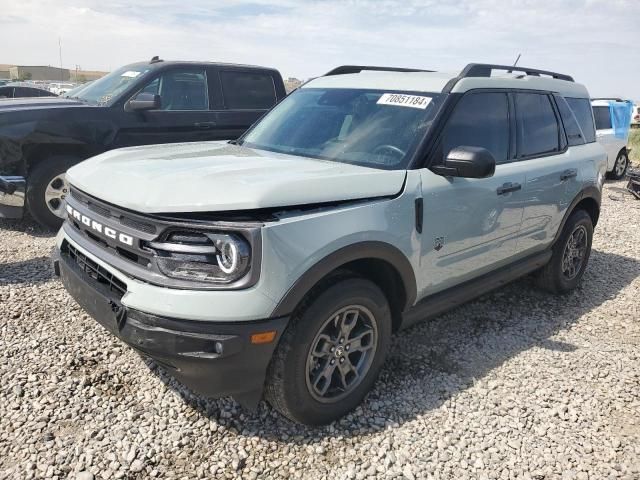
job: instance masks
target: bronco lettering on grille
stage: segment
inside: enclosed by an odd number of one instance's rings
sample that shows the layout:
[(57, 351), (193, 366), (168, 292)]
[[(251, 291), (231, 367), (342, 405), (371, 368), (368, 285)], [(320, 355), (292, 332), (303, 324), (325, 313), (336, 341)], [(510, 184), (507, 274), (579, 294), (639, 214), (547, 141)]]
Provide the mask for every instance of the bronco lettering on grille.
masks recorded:
[(107, 237), (129, 246), (133, 246), (133, 237), (117, 231), (98, 222), (88, 217), (67, 204), (66, 207), (68, 213), (70, 217), (77, 220), (91, 229)]

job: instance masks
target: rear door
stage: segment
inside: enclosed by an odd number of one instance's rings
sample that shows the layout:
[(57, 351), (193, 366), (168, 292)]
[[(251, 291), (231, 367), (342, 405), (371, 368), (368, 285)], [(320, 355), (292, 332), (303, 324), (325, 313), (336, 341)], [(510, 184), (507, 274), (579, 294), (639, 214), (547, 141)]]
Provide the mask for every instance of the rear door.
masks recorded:
[(461, 146), (477, 146), (485, 148), (492, 153), (497, 163), (493, 177), (479, 179), (444, 177), (425, 169), (422, 173), (424, 228), (422, 236), (421, 284), (427, 287), (420, 295), (427, 295), (478, 276), (507, 263), (515, 253), (523, 212), (523, 187), (526, 179), (523, 171), (517, 163), (512, 162), (514, 151), (510, 133), (514, 128), (507, 92), (486, 92), (479, 91), (468, 93), (458, 102), (445, 127), (432, 164), (441, 163), (451, 149)]
[[(520, 236), (517, 247), (518, 254), (524, 254), (547, 247), (554, 237), (566, 210), (580, 188), (580, 158), (576, 151), (569, 148), (559, 109), (553, 95), (543, 92), (518, 92), (513, 94), (516, 113), (517, 136), (517, 160), (526, 174), (526, 184), (523, 192), (525, 204)], [(585, 143), (579, 136), (582, 131), (575, 132), (576, 125), (573, 123), (571, 142)], [(566, 123), (571, 119), (576, 123), (575, 116), (565, 119)], [(563, 111), (569, 106), (562, 104)]]
[(219, 128), (224, 132), (227, 138), (235, 139), (244, 133), (248, 128), (277, 103), (276, 82), (273, 73), (268, 70), (217, 67), (217, 71), (221, 94), (221, 102), (216, 105), (216, 116)]
[(132, 145), (202, 141), (224, 139), (216, 131), (216, 114), (210, 107), (212, 101), (206, 68), (198, 66), (180, 66), (162, 70), (145, 84), (133, 97), (141, 93), (149, 93), (161, 95), (161, 106), (158, 110), (121, 112), (119, 134), (114, 146), (118, 147)]

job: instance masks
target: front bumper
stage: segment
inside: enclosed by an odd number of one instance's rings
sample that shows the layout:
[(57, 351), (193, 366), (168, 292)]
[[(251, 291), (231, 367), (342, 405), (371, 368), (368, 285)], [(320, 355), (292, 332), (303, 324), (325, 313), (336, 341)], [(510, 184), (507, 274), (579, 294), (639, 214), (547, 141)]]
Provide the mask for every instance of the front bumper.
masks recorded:
[(0, 218), (8, 218), (13, 219), (18, 218), (22, 218), (25, 204), (25, 198), (26, 182), (24, 177), (18, 176), (0, 176)]
[[(153, 359), (183, 384), (198, 393), (211, 397), (232, 396), (245, 407), (255, 408), (261, 398), (267, 368), (275, 348), (288, 322), (288, 317), (284, 317), (250, 322), (212, 322), (194, 321), (157, 316), (126, 307), (120, 302), (117, 294), (88, 274), (74, 259), (56, 249), (54, 256), (54, 268), (67, 290), (81, 307), (111, 333), (130, 346)], [(254, 344), (250, 340), (253, 334), (275, 330), (276, 337), (270, 343)]]

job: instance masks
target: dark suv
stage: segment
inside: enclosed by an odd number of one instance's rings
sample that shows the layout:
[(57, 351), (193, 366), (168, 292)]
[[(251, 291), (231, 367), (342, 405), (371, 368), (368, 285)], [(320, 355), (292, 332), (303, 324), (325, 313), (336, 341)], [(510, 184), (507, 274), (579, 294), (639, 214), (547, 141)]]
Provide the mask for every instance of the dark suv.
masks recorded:
[(79, 90), (72, 98), (47, 98), (11, 100), (0, 100), (0, 218), (21, 218), (25, 205), (34, 219), (45, 227), (58, 228), (64, 216), (63, 201), (69, 191), (64, 174), (67, 169), (85, 159), (114, 148), (150, 144), (235, 139), (276, 103), (286, 95), (281, 75), (277, 70), (262, 67), (217, 63), (162, 61), (155, 56), (151, 61), (127, 65)]

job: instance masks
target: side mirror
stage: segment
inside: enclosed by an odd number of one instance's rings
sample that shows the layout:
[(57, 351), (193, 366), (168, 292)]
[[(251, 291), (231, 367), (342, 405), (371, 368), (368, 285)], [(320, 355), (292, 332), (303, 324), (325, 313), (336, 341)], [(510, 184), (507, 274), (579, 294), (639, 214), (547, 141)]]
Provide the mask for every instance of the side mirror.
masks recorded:
[(129, 100), (126, 105), (126, 111), (139, 111), (159, 109), (161, 106), (161, 99), (160, 95), (153, 94), (149, 93), (140, 93), (135, 97)]
[(443, 165), (432, 166), (432, 170), (439, 175), (456, 177), (471, 178), (482, 178), (491, 177), (495, 171), (496, 161), (492, 154), (486, 149), (481, 147), (465, 146), (460, 146), (451, 150), (447, 156)]

